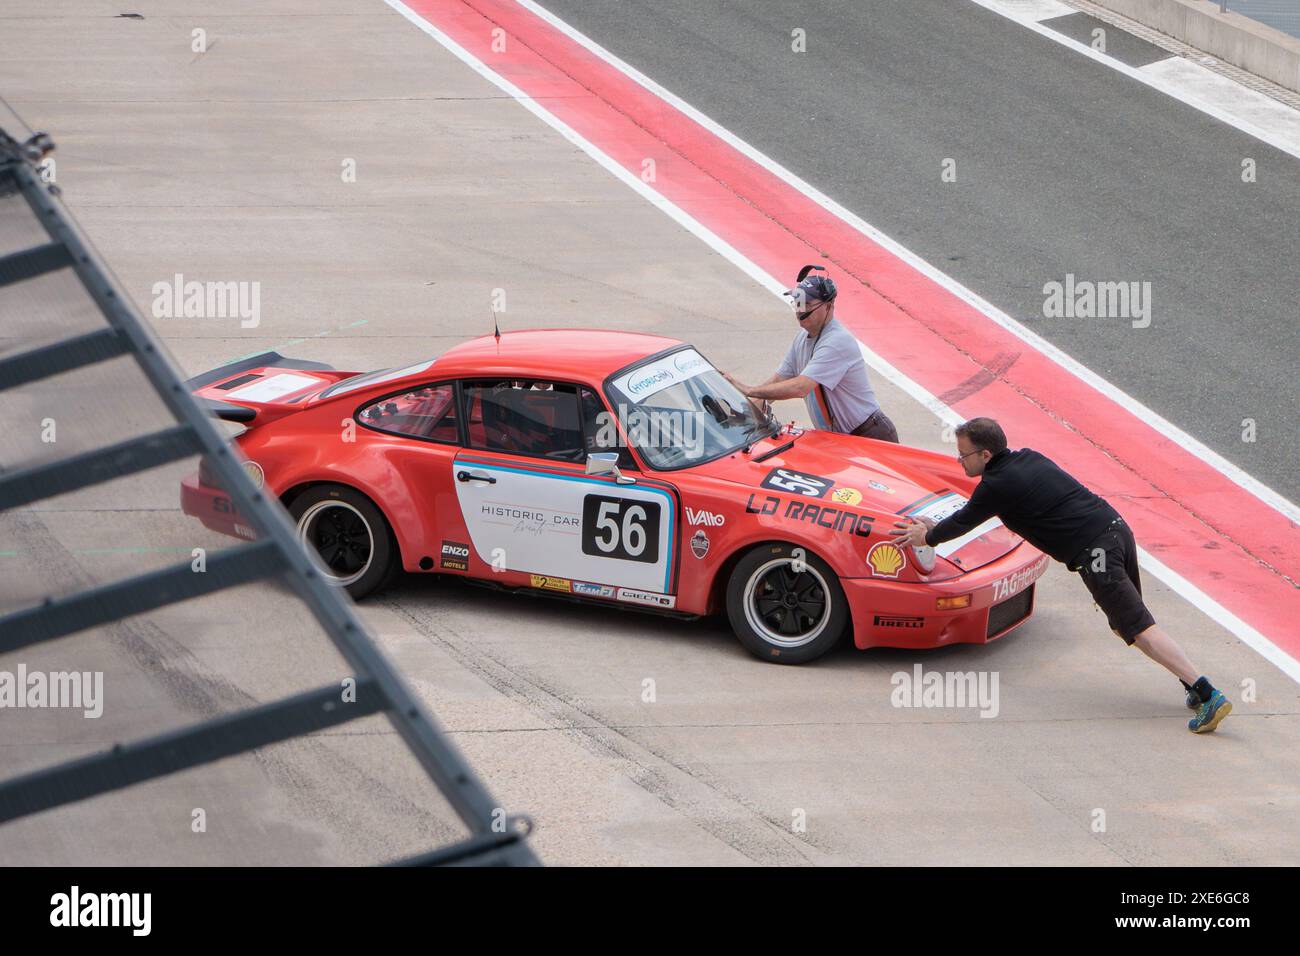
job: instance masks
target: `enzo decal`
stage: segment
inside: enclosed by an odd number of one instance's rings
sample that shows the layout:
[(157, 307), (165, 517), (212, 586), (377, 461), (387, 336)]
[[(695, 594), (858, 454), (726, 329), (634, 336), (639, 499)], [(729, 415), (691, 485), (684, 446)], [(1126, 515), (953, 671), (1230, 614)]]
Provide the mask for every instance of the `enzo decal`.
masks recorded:
[(878, 627), (893, 628), (918, 629), (923, 627), (925, 619), (921, 617), (895, 616), (884, 615), (874, 615), (874, 625)]
[(655, 502), (590, 494), (583, 498), (582, 535), (582, 552), (587, 555), (655, 564), (659, 559), (660, 505)]
[(896, 579), (906, 565), (906, 558), (904, 552), (893, 543), (881, 541), (874, 545), (867, 554), (867, 562), (874, 576)]
[(440, 568), (449, 570), (468, 571), (469, 545), (444, 540), (441, 545), (440, 560)]
[(565, 592), (571, 592), (572, 588), (572, 582), (568, 579), (558, 577), (538, 575), (534, 574), (530, 576), (530, 587)]
[(853, 488), (835, 488), (831, 494), (831, 499), (839, 503), (853, 505), (859, 504), (862, 500), (862, 496), (861, 492)]
[(830, 479), (778, 467), (769, 472), (760, 483), (761, 487), (769, 488), (810, 497), (824, 498), (832, 486)]
[(619, 600), (665, 608), (673, 608), (675, 604), (675, 596), (625, 588), (619, 588), (617, 596)]
[(690, 545), (692, 552), (696, 558), (703, 559), (708, 552), (710, 545), (710, 540), (707, 535), (703, 530), (697, 530), (692, 537), (690, 541)]

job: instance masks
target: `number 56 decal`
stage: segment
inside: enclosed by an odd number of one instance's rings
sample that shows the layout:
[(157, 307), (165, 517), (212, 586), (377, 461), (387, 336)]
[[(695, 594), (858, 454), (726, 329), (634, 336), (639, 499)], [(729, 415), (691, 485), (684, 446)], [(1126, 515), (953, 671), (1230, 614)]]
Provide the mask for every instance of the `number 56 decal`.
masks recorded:
[(583, 553), (592, 556), (650, 563), (659, 561), (660, 504), (650, 501), (616, 498), (592, 494), (584, 497), (581, 535)]

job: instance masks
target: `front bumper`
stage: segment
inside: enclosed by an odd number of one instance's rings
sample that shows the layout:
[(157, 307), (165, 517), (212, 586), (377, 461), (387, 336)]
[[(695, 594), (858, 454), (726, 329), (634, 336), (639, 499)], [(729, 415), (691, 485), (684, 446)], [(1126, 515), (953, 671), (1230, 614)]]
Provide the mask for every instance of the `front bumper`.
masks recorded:
[[(987, 643), (1015, 629), (1033, 614), (1035, 582), (1046, 570), (1051, 559), (1025, 542), (995, 562), (947, 581), (936, 583), (904, 583), (872, 578), (839, 579), (852, 614), (855, 645), (861, 649), (872, 647), (932, 648), (961, 643)], [(952, 610), (938, 610), (937, 603), (940, 598), (957, 598), (970, 594), (970, 606)]]
[(202, 484), (197, 472), (183, 479), (181, 486), (181, 509), (184, 514), (198, 518), (205, 527), (230, 536), (248, 540), (256, 539), (257, 533), (244, 519), (230, 498), (223, 490)]

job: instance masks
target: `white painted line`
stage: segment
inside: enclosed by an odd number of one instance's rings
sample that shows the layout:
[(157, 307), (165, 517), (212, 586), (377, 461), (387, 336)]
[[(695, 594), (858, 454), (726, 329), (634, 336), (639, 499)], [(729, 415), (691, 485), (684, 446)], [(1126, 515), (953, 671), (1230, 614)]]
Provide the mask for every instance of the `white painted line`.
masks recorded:
[(1176, 56), (1140, 67), (1141, 72), (1155, 77), (1165, 83), (1192, 91), (1198, 100), (1209, 103), (1225, 111), (1231, 111), (1258, 126), (1272, 129), (1292, 143), (1300, 144), (1300, 112), (1258, 91), (1244, 86), (1227, 77), (1185, 57)]
[(1005, 5), (1017, 12), (1018, 16), (1028, 20), (1039, 21), (1081, 12), (1077, 9), (1057, 0), (1001, 0)]
[[(384, 1), (475, 71), (510, 96), (611, 173), (771, 293), (779, 298), (788, 286), (765, 272), (741, 253), (622, 166), (502, 76), (495, 73), (472, 54), (398, 0)], [(1300, 663), (1171, 569), (1141, 551), (1141, 557), (1155, 575), (1217, 623), (1244, 641), (1300, 684)], [(948, 422), (959, 422), (964, 419), (922, 386), (863, 346), (864, 358), (878, 371)], [(890, 247), (931, 277), (943, 275), (900, 246), (886, 239)], [(742, 143), (737, 138), (708, 121), (728, 142)], [(942, 277), (955, 290), (963, 289), (947, 276)], [(773, 161), (762, 156), (762, 161), (780, 170)], [(866, 230), (876, 231), (855, 216)], [(793, 184), (802, 182), (786, 172)], [(531, 0), (519, 0), (532, 8)], [(983, 301), (968, 292), (975, 302)]]
[(975, 3), (1052, 40), (1199, 110), (1210, 116), (1284, 152), (1300, 158), (1300, 141), (1282, 131), (1258, 124), (1230, 106), (1198, 94), (1196, 87), (1187, 88), (1163, 75), (1130, 66), (1036, 21), (1020, 16), (1016, 10), (1016, 4), (1003, 0), (970, 0)]
[(1270, 641), (1264, 635), (1229, 611), (1175, 571), (1165, 565), (1139, 546), (1138, 553), (1141, 566), (1150, 572), (1200, 611), (1240, 639), (1293, 680), (1300, 685), (1300, 663)]
[[(531, 0), (516, 0), (520, 4), (678, 110), (796, 190), (997, 323), (1150, 426), (1295, 523), (1300, 524), (1300, 508), (1100, 376), (888, 236), (630, 65)], [(1026, 26), (1077, 47), (1083, 52), (1153, 85), (1155, 80), (1044, 27), (1026, 21)], [(893, 377), (901, 374), (891, 367), (881, 373), (914, 395), (913, 390)], [(972, 0), (992, 9), (992, 0)]]

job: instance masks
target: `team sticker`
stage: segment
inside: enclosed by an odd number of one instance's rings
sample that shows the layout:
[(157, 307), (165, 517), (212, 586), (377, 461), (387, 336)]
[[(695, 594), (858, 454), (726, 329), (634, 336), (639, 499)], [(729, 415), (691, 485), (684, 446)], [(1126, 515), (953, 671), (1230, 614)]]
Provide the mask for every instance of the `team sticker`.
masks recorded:
[[(636, 600), (620, 593), (620, 589), (611, 586), (573, 580), (555, 576), (530, 574), (530, 586), (539, 589), (575, 594), (586, 597), (628, 600)], [(637, 603), (663, 604), (657, 600), (644, 600)], [(666, 606), (672, 607), (671, 598)]]

